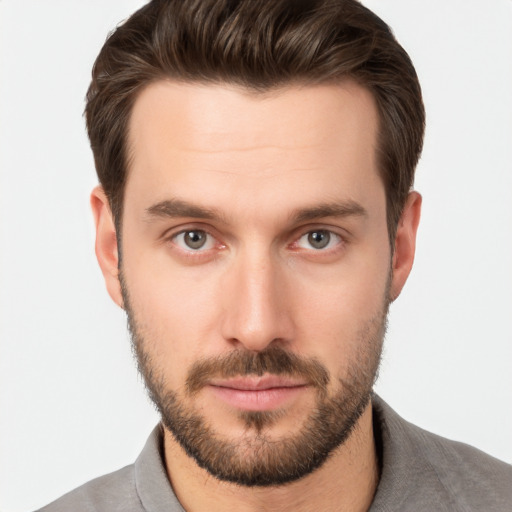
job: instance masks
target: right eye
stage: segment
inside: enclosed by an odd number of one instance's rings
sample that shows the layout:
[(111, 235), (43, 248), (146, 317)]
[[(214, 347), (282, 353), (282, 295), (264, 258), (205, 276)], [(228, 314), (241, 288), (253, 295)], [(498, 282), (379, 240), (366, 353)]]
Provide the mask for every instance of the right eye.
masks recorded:
[(196, 252), (209, 250), (214, 248), (215, 244), (215, 239), (209, 234), (206, 231), (197, 229), (189, 229), (178, 233), (172, 237), (172, 241), (181, 249), (190, 252)]
[(297, 242), (297, 246), (306, 249), (312, 249), (317, 251), (333, 249), (343, 241), (340, 236), (328, 230), (322, 229), (313, 230), (301, 236)]

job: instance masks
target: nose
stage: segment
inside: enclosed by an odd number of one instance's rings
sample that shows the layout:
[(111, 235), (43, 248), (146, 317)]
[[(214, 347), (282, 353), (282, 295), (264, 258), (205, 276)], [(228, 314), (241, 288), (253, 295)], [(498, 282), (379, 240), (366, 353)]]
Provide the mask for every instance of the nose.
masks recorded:
[(279, 261), (268, 254), (257, 255), (255, 251), (247, 251), (246, 256), (240, 256), (230, 269), (224, 280), (223, 289), (224, 304), (223, 337), (230, 343), (244, 348), (250, 351), (262, 351), (273, 343), (286, 343), (292, 340), (294, 328), (291, 312), (292, 305), (286, 270)]

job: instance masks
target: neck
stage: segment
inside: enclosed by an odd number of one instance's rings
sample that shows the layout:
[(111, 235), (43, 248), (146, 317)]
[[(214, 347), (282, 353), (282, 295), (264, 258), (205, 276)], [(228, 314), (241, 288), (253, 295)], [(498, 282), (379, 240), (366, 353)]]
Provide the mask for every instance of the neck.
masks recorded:
[(164, 443), (167, 472), (174, 491), (183, 507), (189, 512), (208, 510), (212, 512), (230, 510), (236, 510), (241, 512), (260, 511), (289, 511), (299, 512), (315, 510), (330, 511), (365, 511), (369, 509), (378, 483), (379, 473), (373, 433), (371, 404), (370, 402), (350, 436), (343, 445), (336, 450), (321, 467), (309, 475), (295, 482), (275, 487), (245, 487), (218, 480), (201, 468), (189, 457), (175, 440), (171, 433), (164, 429)]

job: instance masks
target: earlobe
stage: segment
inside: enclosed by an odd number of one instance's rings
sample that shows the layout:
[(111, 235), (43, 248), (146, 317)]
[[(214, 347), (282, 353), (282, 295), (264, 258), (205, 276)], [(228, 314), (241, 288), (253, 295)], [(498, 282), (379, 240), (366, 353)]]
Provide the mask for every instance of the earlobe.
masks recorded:
[(413, 265), (415, 253), (417, 232), (420, 219), (422, 198), (418, 192), (412, 191), (409, 195), (398, 224), (395, 239), (395, 245), (392, 264), (392, 270), (393, 274), (390, 293), (390, 300), (393, 301), (398, 297), (408, 277)]
[(90, 200), (95, 223), (96, 234), (95, 251), (98, 262), (104, 277), (108, 293), (114, 302), (122, 308), (123, 304), (121, 289), (119, 278), (119, 257), (115, 225), (108, 199), (102, 187), (98, 186), (93, 189)]

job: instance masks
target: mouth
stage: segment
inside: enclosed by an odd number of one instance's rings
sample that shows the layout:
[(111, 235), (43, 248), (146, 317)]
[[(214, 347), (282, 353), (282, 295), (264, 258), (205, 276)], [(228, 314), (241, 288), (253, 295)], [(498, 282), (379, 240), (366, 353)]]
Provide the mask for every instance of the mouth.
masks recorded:
[(212, 379), (208, 387), (215, 396), (225, 403), (239, 410), (254, 411), (267, 411), (274, 410), (287, 404), (307, 389), (309, 385), (306, 381), (291, 377), (268, 375), (259, 377), (252, 377), (248, 376), (225, 379)]

